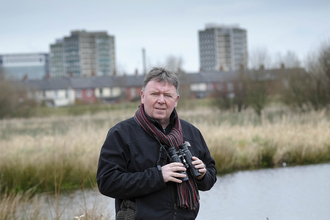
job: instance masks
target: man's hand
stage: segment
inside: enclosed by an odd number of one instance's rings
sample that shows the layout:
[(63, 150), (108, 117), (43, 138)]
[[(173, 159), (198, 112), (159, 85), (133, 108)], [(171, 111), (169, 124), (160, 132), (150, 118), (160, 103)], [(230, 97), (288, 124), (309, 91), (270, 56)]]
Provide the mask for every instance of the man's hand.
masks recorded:
[(204, 176), (206, 172), (207, 171), (204, 163), (198, 158), (194, 156), (191, 158), (193, 159), (192, 163), (197, 170), (198, 168), (198, 171), (202, 174), (195, 179), (200, 180), (201, 180)]
[(163, 166), (162, 165), (162, 169), (161, 169), (164, 181), (164, 182), (168, 182), (171, 181), (177, 183), (182, 183), (182, 180), (179, 178), (185, 178), (186, 176), (187, 175), (177, 172), (180, 171), (186, 171), (186, 169), (183, 165), (182, 163), (174, 162)]

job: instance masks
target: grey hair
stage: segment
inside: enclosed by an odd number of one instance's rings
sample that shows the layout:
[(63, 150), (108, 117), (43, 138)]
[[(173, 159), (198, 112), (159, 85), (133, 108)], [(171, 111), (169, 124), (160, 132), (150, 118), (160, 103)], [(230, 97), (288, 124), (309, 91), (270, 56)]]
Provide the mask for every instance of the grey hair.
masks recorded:
[(173, 85), (176, 89), (177, 95), (179, 95), (179, 79), (177, 75), (171, 71), (164, 68), (154, 67), (148, 72), (144, 78), (142, 86), (142, 91), (144, 91), (146, 86), (147, 85), (149, 81), (153, 80), (157, 82), (167, 82)]

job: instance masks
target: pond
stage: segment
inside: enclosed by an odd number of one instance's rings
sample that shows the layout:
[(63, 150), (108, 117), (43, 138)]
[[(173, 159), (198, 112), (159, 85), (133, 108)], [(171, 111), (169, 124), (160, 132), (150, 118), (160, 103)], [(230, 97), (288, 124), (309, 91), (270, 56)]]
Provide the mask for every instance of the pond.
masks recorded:
[[(250, 171), (242, 171), (218, 177), (218, 180), (213, 188), (209, 191), (200, 193), (201, 197), (201, 208), (197, 220), (235, 220), (239, 219), (250, 220), (320, 220), (330, 219), (330, 164), (315, 165), (288, 167)], [(100, 195), (96, 190), (77, 191), (74, 197), (61, 196), (60, 201), (60, 206), (67, 205), (63, 213), (64, 219), (76, 216), (81, 208), (85, 206), (89, 210), (95, 209), (98, 214), (113, 215), (114, 209), (114, 200)]]
[(219, 177), (217, 182), (210, 192), (201, 192), (201, 210), (197, 219), (202, 220), (206, 219), (229, 220), (239, 219), (250, 220), (287, 220), (321, 220), (330, 219), (330, 164), (288, 167), (239, 172)]

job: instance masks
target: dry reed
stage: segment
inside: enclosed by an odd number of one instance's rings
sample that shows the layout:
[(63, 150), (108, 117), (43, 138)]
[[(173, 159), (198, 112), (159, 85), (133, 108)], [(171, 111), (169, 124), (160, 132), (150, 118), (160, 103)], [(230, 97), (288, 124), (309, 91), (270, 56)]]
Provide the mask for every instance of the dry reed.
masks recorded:
[[(95, 179), (100, 149), (107, 133), (108, 129), (116, 123), (130, 117), (134, 114), (134, 110), (122, 110), (91, 115), (75, 116), (65, 116), (45, 118), (13, 119), (0, 121), (0, 205), (8, 204), (12, 206), (6, 214), (3, 209), (0, 209), (0, 216), (12, 215), (17, 212), (18, 203), (22, 204), (26, 201), (30, 202), (36, 192), (50, 192), (58, 195), (64, 191), (70, 193), (75, 189), (81, 189), (87, 187), (96, 187)], [(202, 133), (216, 162), (218, 174), (232, 172), (237, 170), (279, 166), (284, 164), (288, 165), (330, 162), (330, 123), (329, 116), (323, 111), (299, 115), (288, 112), (277, 114), (270, 110), (264, 113), (260, 119), (248, 111), (238, 114), (217, 111), (212, 109), (202, 109), (183, 111), (178, 110), (180, 117), (193, 123)], [(35, 213), (29, 214), (32, 219), (43, 219), (39, 208), (34, 208)], [(26, 191), (30, 193), (30, 197), (22, 196)], [(14, 217), (0, 218), (1, 219), (15, 219)]]
[(234, 125), (224, 122), (220, 124), (215, 122), (207, 121), (195, 124), (200, 129), (204, 136), (212, 154), (216, 161), (217, 169), (219, 174), (245, 169), (251, 169), (267, 167), (321, 163), (330, 161), (330, 121), (323, 111), (300, 115), (288, 113), (283, 115), (272, 122), (264, 117), (260, 119), (260, 124), (256, 125), (246, 118), (241, 125)]

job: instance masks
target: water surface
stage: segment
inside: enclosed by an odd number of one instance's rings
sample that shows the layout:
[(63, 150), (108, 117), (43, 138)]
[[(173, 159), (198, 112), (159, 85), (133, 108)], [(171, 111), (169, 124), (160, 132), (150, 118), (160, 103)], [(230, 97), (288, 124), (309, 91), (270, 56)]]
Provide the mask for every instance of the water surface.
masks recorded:
[(218, 177), (218, 181), (211, 191), (201, 193), (201, 210), (197, 219), (202, 220), (206, 219), (223, 220), (232, 220), (236, 219), (253, 220), (265, 220), (268, 218), (270, 220), (325, 220), (330, 219), (330, 164), (288, 167), (273, 169), (266, 169), (254, 171), (245, 171)]
[[(201, 199), (201, 208), (197, 220), (268, 220), (309, 220), (326, 220), (330, 219), (330, 164), (288, 167), (250, 171), (243, 171), (218, 177), (218, 180), (213, 188), (209, 191), (200, 193)], [(101, 195), (96, 189), (92, 190), (77, 191), (74, 197), (70, 197), (62, 195), (60, 201), (60, 207), (64, 210), (63, 215), (64, 219), (72, 218), (80, 213), (85, 209), (91, 210), (95, 209), (97, 215), (101, 214), (113, 216), (114, 210), (114, 200)], [(66, 204), (67, 208), (63, 208)]]

